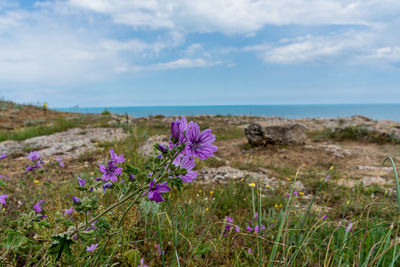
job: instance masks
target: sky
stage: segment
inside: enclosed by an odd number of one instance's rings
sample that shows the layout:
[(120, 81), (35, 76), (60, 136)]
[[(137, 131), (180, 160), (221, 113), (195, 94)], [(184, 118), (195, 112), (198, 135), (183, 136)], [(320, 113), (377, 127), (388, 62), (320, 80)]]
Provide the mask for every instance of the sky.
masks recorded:
[(157, 0), (68, 0), (43, 1), (23, 0), (0, 0), (0, 98), (21, 103), (47, 103), (51, 107), (70, 107), (78, 105), (84, 107), (123, 106), (271, 104), (376, 103), (400, 103), (400, 1), (396, 0)]

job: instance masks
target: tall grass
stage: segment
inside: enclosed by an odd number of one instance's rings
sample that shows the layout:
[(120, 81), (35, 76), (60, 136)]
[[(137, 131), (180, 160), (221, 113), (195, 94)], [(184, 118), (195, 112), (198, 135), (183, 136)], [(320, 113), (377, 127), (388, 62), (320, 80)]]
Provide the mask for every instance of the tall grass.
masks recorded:
[(18, 141), (27, 139), (38, 136), (42, 136), (52, 134), (58, 132), (65, 131), (69, 129), (77, 127), (79, 123), (78, 119), (67, 119), (59, 117), (57, 121), (53, 123), (48, 125), (44, 125), (28, 127), (23, 128), (13, 131), (4, 131), (0, 132), (0, 141), (11, 140), (16, 140)]

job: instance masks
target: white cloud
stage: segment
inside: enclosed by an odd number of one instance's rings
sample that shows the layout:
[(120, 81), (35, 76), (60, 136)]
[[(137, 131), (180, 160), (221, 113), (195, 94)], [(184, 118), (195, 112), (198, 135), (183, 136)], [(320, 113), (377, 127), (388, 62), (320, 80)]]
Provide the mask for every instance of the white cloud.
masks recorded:
[[(0, 2), (0, 82), (37, 82), (57, 84), (76, 83), (86, 80), (106, 80), (122, 72), (167, 70), (171, 69), (212, 67), (218, 65), (231, 66), (238, 65), (229, 58), (230, 53), (247, 52), (256, 53), (264, 62), (279, 64), (294, 64), (336, 62), (388, 62), (399, 61), (400, 37), (395, 35), (399, 26), (400, 1), (378, 0), (357, 1), (353, 0), (267, 0), (224, 0), (216, 1), (206, 0), (198, 1), (176, 0), (84, 0), (60, 0), (53, 2), (37, 2), (32, 10), (23, 9), (13, 2)], [(273, 43), (259, 37), (256, 32), (267, 25), (283, 25), (285, 24), (317, 25), (330, 24), (356, 24), (369, 25), (361, 30), (313, 35), (305, 33), (293, 38), (282, 38), (280, 42)], [(241, 47), (224, 48), (224, 44), (219, 45), (220, 51), (214, 51), (201, 42), (201, 38), (192, 43), (185, 39), (188, 34), (201, 32), (216, 32), (231, 35), (241, 38), (249, 38), (257, 44)], [(124, 34), (114, 33), (114, 29), (129, 32), (129, 36)], [(166, 53), (171, 58), (179, 58), (165, 63)], [(147, 39), (140, 34), (144, 32)]]
[[(362, 33), (351, 31), (343, 34), (339, 34), (324, 36), (315, 36), (309, 35), (291, 40), (285, 40), (278, 45), (273, 47), (267, 47), (261, 54), (262, 59), (268, 63), (289, 64), (317, 63), (322, 62), (334, 62), (341, 61), (347, 62), (352, 60), (355, 56), (362, 57), (368, 54), (372, 36), (367, 33)], [(342, 58), (346, 55), (352, 55), (352, 58)]]
[(222, 0), (218, 1), (210, 0), (195, 1), (179, 0), (172, 1), (158, 0), (143, 1), (139, 0), (88, 0), (84, 1), (78, 0), (69, 0), (68, 4), (73, 7), (108, 15), (117, 23), (121, 23), (135, 27), (162, 28), (172, 29), (187, 32), (221, 32), (229, 34), (245, 33), (250, 34), (260, 29), (266, 25), (278, 25), (293, 24), (310, 25), (333, 24), (353, 24), (372, 25), (397, 16), (400, 12), (400, 2), (395, 0), (365, 0), (361, 1), (351, 0), (279, 0)]
[(222, 64), (224, 62), (218, 61), (213, 61), (208, 59), (202, 58), (181, 58), (176, 60), (163, 63), (159, 63), (147, 65), (135, 66), (123, 66), (118, 69), (118, 71), (123, 72), (130, 72), (145, 71), (166, 70), (170, 70), (186, 68), (199, 68), (210, 67)]

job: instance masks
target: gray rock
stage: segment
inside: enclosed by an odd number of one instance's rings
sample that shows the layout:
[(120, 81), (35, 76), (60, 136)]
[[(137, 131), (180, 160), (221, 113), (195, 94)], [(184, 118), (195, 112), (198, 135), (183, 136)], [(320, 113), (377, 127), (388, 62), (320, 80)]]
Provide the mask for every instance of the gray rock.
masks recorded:
[(41, 156), (51, 156), (76, 157), (85, 152), (95, 150), (96, 148), (96, 142), (115, 141), (125, 138), (128, 136), (121, 128), (91, 128), (85, 129), (75, 128), (64, 132), (61, 132), (45, 136), (34, 137), (23, 141), (8, 141), (0, 142), (0, 154), (13, 154), (16, 156), (22, 156), (26, 155), (28, 151), (38, 151)]
[(245, 131), (246, 136), (250, 144), (256, 146), (260, 146), (270, 144), (291, 145), (295, 145), (304, 144), (307, 138), (305, 126), (301, 124), (297, 123), (287, 123), (289, 124), (272, 125), (263, 127), (258, 124), (251, 124)]

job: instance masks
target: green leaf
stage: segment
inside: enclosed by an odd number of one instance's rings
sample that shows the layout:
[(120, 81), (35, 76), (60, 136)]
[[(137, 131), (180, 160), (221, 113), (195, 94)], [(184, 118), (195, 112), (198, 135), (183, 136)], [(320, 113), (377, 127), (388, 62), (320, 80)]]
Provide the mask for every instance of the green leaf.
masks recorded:
[(6, 231), (6, 235), (7, 237), (2, 244), (3, 247), (7, 250), (17, 250), (20, 248), (22, 248), (30, 243), (31, 240), (22, 235), (20, 232), (16, 232), (11, 229), (7, 229)]
[(0, 181), (0, 187), (4, 187), (3, 188), (7, 187), (7, 184), (5, 183), (1, 180)]
[(49, 249), (48, 253), (51, 255), (56, 256), (56, 261), (58, 261), (61, 257), (63, 253), (64, 253), (69, 256), (73, 255), (72, 254), (71, 245), (75, 243), (74, 242), (69, 235), (65, 234), (59, 234), (52, 237), (52, 242), (49, 248)]
[(123, 255), (130, 267), (131, 266), (138, 266), (140, 263), (141, 256), (140, 252), (136, 249), (131, 249), (127, 251), (123, 254)]

